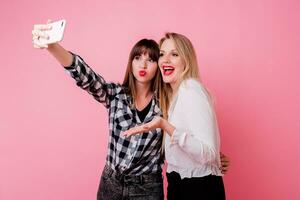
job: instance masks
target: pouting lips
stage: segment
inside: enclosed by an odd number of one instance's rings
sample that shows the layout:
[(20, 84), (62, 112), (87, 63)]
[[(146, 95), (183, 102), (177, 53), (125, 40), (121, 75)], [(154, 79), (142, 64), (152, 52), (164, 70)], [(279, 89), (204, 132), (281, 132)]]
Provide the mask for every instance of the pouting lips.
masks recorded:
[(164, 75), (168, 75), (172, 74), (175, 69), (173, 66), (165, 66), (161, 67), (163, 68), (163, 73)]
[(139, 72), (140, 77), (141, 76), (144, 76), (148, 73), (146, 71), (142, 70), (140, 71)]

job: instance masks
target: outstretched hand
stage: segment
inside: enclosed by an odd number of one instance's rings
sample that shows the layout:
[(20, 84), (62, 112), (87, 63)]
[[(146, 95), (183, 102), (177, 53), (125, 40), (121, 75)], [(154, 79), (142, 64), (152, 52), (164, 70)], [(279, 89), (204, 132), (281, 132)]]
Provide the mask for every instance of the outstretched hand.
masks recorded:
[(131, 128), (123, 133), (124, 136), (127, 137), (138, 134), (141, 134), (145, 132), (148, 132), (154, 129), (159, 128), (163, 129), (163, 120), (165, 120), (161, 117), (154, 117), (152, 121), (149, 122), (142, 125), (141, 125)]
[(32, 31), (32, 37), (33, 47), (36, 48), (41, 49), (48, 48), (48, 46), (47, 44), (43, 44), (40, 39), (49, 39), (49, 37), (46, 33), (46, 31), (51, 30), (52, 27), (48, 24), (51, 23), (51, 20), (49, 20), (48, 19), (47, 24), (35, 24)]

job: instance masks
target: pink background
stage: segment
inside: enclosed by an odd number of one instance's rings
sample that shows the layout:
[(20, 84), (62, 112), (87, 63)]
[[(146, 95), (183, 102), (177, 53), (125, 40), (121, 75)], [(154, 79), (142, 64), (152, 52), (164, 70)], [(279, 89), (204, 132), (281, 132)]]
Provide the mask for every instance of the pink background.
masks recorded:
[(122, 81), (130, 49), (136, 41), (144, 37), (158, 39), (167, 31), (178, 32), (190, 37), (196, 49), (203, 79), (215, 97), (217, 112), (221, 133), (222, 149), (231, 159), (230, 169), (224, 180), (228, 200), (265, 200), (300, 199), (299, 184), (300, 170), (299, 130), (300, 92), (299, 88), (300, 42), (299, 15), (300, 5), (298, 0), (260, 0), (246, 1), (236, 0), (220, 1), (212, 0), (190, 1), (129, 0), (117, 1), (67, 1), (1, 0), (0, 5), (1, 35), (0, 39), (1, 73), (0, 86), (1, 92), (0, 115), (0, 200), (28, 199), (33, 200), (69, 200), (95, 200), (100, 175), (105, 161), (108, 128), (105, 108), (76, 86), (53, 57), (44, 50), (33, 49), (31, 41), (32, 24), (45, 22), (48, 18), (53, 20), (65, 18), (68, 24), (62, 44), (68, 49), (80, 54), (93, 69), (101, 74), (109, 81)]

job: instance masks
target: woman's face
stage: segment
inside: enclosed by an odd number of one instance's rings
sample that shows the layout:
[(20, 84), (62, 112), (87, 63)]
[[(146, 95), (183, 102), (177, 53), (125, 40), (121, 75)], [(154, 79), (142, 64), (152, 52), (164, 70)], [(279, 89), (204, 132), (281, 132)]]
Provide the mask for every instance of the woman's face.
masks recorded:
[(151, 81), (154, 77), (156, 73), (158, 66), (157, 62), (152, 60), (149, 56), (149, 54), (148, 53), (144, 54), (135, 56), (132, 62), (132, 68), (133, 74), (138, 83), (150, 83)]
[(160, 57), (158, 62), (160, 70), (162, 74), (163, 80), (165, 83), (169, 83), (173, 89), (177, 87), (179, 84), (179, 80), (180, 76), (184, 70), (185, 67), (183, 59), (179, 56), (178, 52), (172, 39), (166, 39), (162, 44), (160, 50)]

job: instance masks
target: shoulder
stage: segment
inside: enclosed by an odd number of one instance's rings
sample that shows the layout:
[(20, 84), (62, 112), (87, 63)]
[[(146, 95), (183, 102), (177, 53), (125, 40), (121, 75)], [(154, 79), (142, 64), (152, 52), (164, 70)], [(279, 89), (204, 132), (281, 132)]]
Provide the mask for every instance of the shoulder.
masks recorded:
[(198, 81), (199, 80), (193, 79), (187, 79), (182, 82), (179, 87), (179, 92), (180, 94), (190, 96), (190, 95), (194, 96), (198, 96), (207, 97), (209, 96), (207, 91), (203, 84)]
[(184, 107), (191, 107), (192, 109), (196, 106), (210, 106), (212, 102), (212, 99), (208, 91), (202, 83), (195, 79), (188, 79), (183, 81), (179, 87), (178, 94), (178, 98), (181, 103), (179, 104), (184, 104)]

